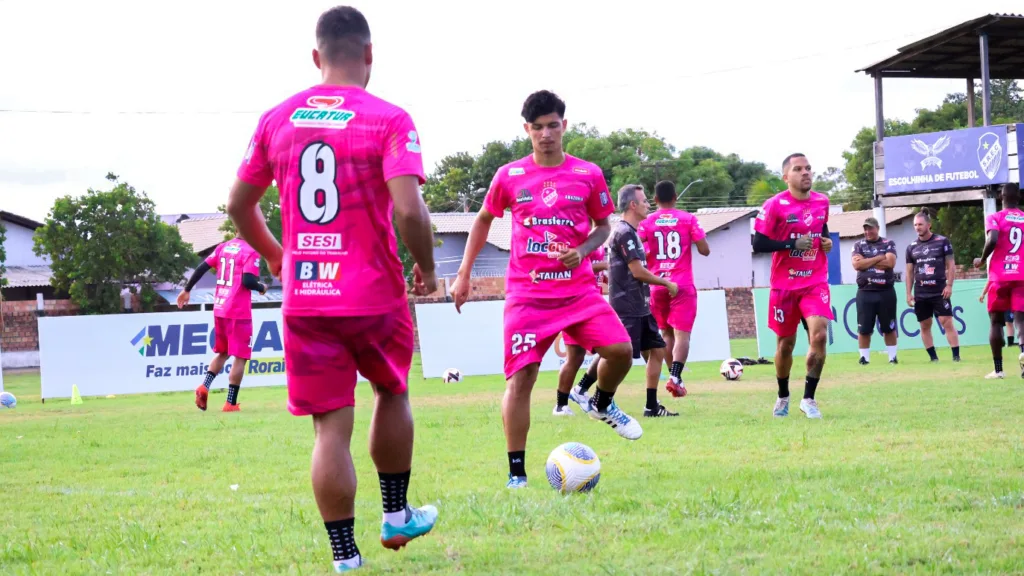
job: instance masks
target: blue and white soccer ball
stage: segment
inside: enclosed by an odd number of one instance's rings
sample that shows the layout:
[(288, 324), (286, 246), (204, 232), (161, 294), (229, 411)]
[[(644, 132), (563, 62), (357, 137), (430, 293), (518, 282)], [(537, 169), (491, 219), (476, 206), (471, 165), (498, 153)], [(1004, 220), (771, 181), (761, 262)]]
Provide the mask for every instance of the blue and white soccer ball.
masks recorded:
[(17, 401), (16, 397), (12, 394), (8, 392), (2, 392), (0, 395), (0, 405), (6, 408), (13, 408), (17, 405)]
[(569, 442), (559, 446), (550, 453), (546, 465), (546, 474), (549, 482), (553, 488), (564, 494), (575, 492), (589, 492), (598, 484), (600, 477), (601, 463), (595, 452), (589, 446), (576, 442)]
[(450, 368), (445, 370), (442, 379), (444, 383), (460, 382), (462, 378), (461, 372), (455, 368)]

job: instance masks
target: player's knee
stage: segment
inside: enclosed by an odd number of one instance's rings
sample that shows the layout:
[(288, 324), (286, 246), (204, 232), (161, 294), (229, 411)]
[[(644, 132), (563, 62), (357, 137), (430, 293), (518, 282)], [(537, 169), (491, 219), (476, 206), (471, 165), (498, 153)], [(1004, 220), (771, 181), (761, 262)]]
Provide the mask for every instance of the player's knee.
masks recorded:
[(794, 349), (795, 345), (795, 338), (790, 338), (780, 339), (777, 345), (777, 351), (784, 355), (791, 355)]
[(628, 343), (620, 343), (608, 347), (606, 351), (601, 353), (601, 357), (607, 361), (616, 365), (628, 364), (632, 364), (632, 346)]
[(822, 349), (826, 346), (827, 342), (827, 331), (822, 329), (816, 329), (810, 333), (809, 338), (809, 344), (814, 347)]

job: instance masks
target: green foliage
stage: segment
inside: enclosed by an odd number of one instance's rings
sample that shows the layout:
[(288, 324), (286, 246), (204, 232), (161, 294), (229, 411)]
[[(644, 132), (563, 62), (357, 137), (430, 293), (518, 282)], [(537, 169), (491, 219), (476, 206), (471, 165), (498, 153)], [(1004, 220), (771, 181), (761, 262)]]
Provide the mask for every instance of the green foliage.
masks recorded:
[(787, 188), (786, 183), (777, 175), (771, 174), (752, 183), (747, 194), (747, 205), (760, 207), (771, 197)]
[[(280, 243), (282, 239), (282, 223), (280, 197), (280, 192), (276, 185), (272, 185), (266, 191), (259, 203), (261, 212), (273, 237)], [(225, 232), (225, 241), (233, 239), (238, 233), (232, 220), (228, 218), (218, 230)], [(269, 286), (272, 281), (272, 276), (265, 258), (260, 258), (260, 277), (264, 284)], [(226, 214), (226, 205), (220, 205), (217, 209)]]
[(4, 245), (6, 238), (6, 228), (1, 221), (0, 224), (0, 287), (7, 285), (5, 262), (6, 260), (6, 253)]
[(107, 179), (113, 183), (113, 189), (105, 191), (89, 189), (85, 195), (77, 197), (65, 196), (56, 200), (42, 227), (35, 231), (33, 249), (36, 255), (50, 257), (53, 276), (51, 282), (55, 289), (68, 293), (73, 301), (87, 314), (103, 314), (116, 313), (122, 310), (121, 291), (128, 286), (132, 293), (139, 293), (134, 285), (141, 286), (141, 302), (144, 310), (151, 311), (157, 300), (151, 284), (165, 282), (179, 283), (196, 258), (189, 245), (182, 241), (176, 228), (162, 222), (156, 214), (154, 203), (144, 194), (108, 172)]
[[(627, 184), (642, 184), (651, 192), (658, 180), (669, 180), (675, 182), (679, 191), (699, 179), (680, 199), (679, 206), (688, 210), (746, 204), (747, 188), (768, 173), (763, 163), (742, 161), (736, 154), (723, 155), (711, 149), (698, 147), (679, 151), (662, 137), (644, 130), (624, 129), (603, 136), (597, 129), (584, 124), (570, 126), (563, 137), (563, 145), (567, 153), (594, 163), (601, 168), (614, 196), (618, 189)], [(486, 144), (477, 156), (462, 152), (442, 158), (424, 186), (424, 196), (431, 212), (477, 211), (481, 205), (494, 175), (500, 167), (532, 152), (530, 141), (524, 136), (509, 142), (496, 141)]]
[[(846, 164), (842, 173), (846, 186), (839, 194), (846, 209), (866, 209), (872, 204), (874, 179), (873, 150), (875, 130), (871, 127), (864, 127), (856, 134), (849, 150), (843, 153)], [(980, 254), (984, 243), (983, 209), (979, 206), (950, 206), (938, 208), (932, 231), (950, 237), (957, 262), (967, 264)], [(917, 109), (915, 118), (911, 122), (889, 119), (885, 119), (885, 136), (896, 136), (959, 129), (969, 127), (966, 93), (949, 94), (935, 109)], [(1008, 124), (1024, 122), (1024, 94), (1016, 80), (993, 80), (991, 92), (992, 124)], [(975, 117), (980, 125), (982, 117), (982, 92), (977, 88), (975, 98)]]

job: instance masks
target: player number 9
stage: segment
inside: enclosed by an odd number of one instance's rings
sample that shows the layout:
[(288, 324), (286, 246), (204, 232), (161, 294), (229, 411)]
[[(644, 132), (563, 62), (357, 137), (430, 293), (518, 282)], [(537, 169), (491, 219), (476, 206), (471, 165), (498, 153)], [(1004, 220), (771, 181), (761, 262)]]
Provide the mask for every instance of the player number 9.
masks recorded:
[[(334, 150), (324, 142), (315, 142), (308, 145), (300, 155), (300, 172), (301, 182), (298, 193), (299, 208), (303, 218), (309, 222), (324, 225), (329, 223), (337, 217), (339, 210), (339, 193), (335, 183), (336, 173), (336, 162)], [(322, 199), (317, 197), (320, 192), (324, 193)]]

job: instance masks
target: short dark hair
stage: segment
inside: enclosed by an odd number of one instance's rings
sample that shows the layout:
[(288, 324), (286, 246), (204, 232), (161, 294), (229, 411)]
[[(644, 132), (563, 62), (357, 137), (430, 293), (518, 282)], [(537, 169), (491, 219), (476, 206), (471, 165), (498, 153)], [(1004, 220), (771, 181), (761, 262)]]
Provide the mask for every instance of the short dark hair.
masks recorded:
[(785, 158), (782, 165), (782, 169), (783, 173), (787, 170), (790, 164), (792, 159), (800, 157), (807, 158), (803, 153), (793, 153)]
[(916, 215), (915, 213), (915, 218), (919, 217), (926, 223), (931, 223), (933, 217), (929, 208), (925, 207), (920, 210)]
[(618, 207), (621, 212), (628, 210), (631, 202), (638, 201), (636, 193), (637, 190), (643, 190), (643, 186), (635, 184), (627, 184), (620, 188), (618, 192)]
[(337, 6), (322, 13), (317, 22), (316, 31), (317, 47), (323, 59), (335, 64), (350, 60), (356, 60), (362, 58), (366, 46), (370, 44), (371, 38), (368, 22), (360, 11), (350, 6)]
[(1019, 184), (1015, 183), (1005, 183), (1002, 187), (1001, 194), (1004, 198), (1008, 198), (1019, 202), (1020, 196)]
[(655, 188), (655, 196), (657, 201), (661, 203), (670, 203), (675, 201), (677, 197), (676, 189), (674, 183), (670, 181), (664, 180), (656, 183)]
[(531, 123), (541, 116), (553, 113), (557, 113), (560, 118), (564, 118), (566, 106), (565, 102), (552, 92), (546, 90), (542, 90), (533, 93), (527, 97), (522, 108), (522, 116), (526, 121)]

